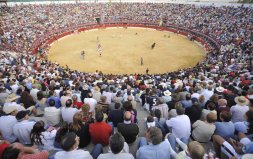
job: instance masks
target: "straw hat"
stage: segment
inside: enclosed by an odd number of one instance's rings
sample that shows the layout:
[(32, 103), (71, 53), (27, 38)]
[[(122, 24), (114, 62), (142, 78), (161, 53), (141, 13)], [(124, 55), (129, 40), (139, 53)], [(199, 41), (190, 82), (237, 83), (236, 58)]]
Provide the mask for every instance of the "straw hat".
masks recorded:
[(18, 106), (12, 105), (6, 105), (3, 107), (3, 111), (7, 114), (9, 114), (16, 110), (18, 110)]
[(222, 87), (220, 86), (216, 88), (216, 91), (221, 93), (224, 92), (225, 89)]
[(100, 90), (100, 88), (96, 86), (95, 88), (94, 86), (94, 92), (99, 92)]
[(171, 94), (172, 93), (168, 90), (167, 90), (163, 92), (165, 96), (170, 96)]
[(20, 97), (13, 93), (8, 96), (7, 97), (6, 102), (10, 102), (14, 101)]
[(241, 106), (245, 105), (248, 105), (249, 104), (249, 100), (243, 96), (239, 96), (235, 98), (235, 102), (239, 105), (243, 105)]

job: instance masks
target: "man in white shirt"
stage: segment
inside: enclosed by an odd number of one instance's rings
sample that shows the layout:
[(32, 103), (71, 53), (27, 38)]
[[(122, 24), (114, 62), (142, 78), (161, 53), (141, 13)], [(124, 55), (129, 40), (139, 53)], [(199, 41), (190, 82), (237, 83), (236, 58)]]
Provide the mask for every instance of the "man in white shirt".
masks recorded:
[(73, 99), (71, 97), (71, 93), (68, 89), (68, 91), (64, 91), (63, 95), (60, 99), (62, 107), (63, 107), (67, 106), (65, 105), (67, 100), (69, 99)]
[(102, 96), (106, 96), (107, 98), (106, 102), (109, 104), (111, 104), (113, 95), (114, 94), (109, 91), (109, 86), (108, 88), (107, 86), (106, 91), (103, 92)]
[(30, 90), (30, 95), (33, 97), (34, 101), (37, 101), (37, 93), (41, 90), (37, 89), (37, 86), (35, 85), (33, 85), (31, 91)]
[(90, 159), (97, 158), (97, 157), (102, 151), (102, 145), (96, 145), (93, 150), (93, 152), (92, 150), (93, 156), (87, 151), (82, 150), (78, 150), (78, 146), (80, 141), (80, 138), (73, 132), (69, 132), (71, 133), (66, 134), (63, 139), (61, 143), (62, 149), (65, 151), (60, 151), (55, 154), (54, 158), (57, 159)]
[(84, 99), (84, 103), (89, 104), (90, 108), (89, 112), (95, 112), (95, 106), (97, 105), (97, 101), (91, 97), (93, 96), (92, 93), (88, 93), (87, 98)]
[(125, 140), (123, 136), (119, 133), (115, 133), (115, 134), (111, 136), (109, 140), (109, 144), (111, 152), (104, 154), (100, 154), (98, 157), (98, 159), (113, 159), (111, 158), (118, 159), (134, 159), (133, 155), (129, 153), (123, 152), (124, 144)]
[(74, 114), (81, 111), (82, 110), (79, 110), (76, 108), (71, 107), (73, 106), (73, 103), (71, 99), (68, 99), (66, 102), (66, 107), (63, 107), (61, 110), (62, 117), (63, 121), (66, 121), (67, 123), (71, 123), (73, 122), (73, 118)]
[(29, 111), (21, 111), (17, 113), (16, 118), (18, 120), (18, 124), (17, 122), (13, 127), (13, 131), (15, 135), (18, 139), (20, 143), (27, 145), (27, 144), (31, 144), (30, 135), (32, 129), (35, 123), (34, 121), (30, 121), (28, 120), (29, 118), (28, 113), (29, 115)]
[(205, 88), (204, 91), (200, 94), (203, 95), (205, 98), (205, 102), (209, 100), (212, 95), (214, 94), (213, 89), (211, 85), (209, 85), (206, 90)]
[(183, 139), (188, 140), (190, 136), (191, 132), (191, 125), (189, 117), (186, 115), (184, 115), (185, 111), (185, 109), (181, 106), (177, 106), (176, 108), (177, 116), (166, 121), (166, 124), (167, 126), (176, 137), (180, 139), (185, 138)]
[(15, 142), (17, 139), (17, 138), (14, 134), (13, 130), (13, 126), (18, 122), (15, 116), (16, 116), (16, 115), (18, 111), (17, 112), (17, 107), (15, 106), (4, 106), (3, 111), (5, 112), (6, 116), (1, 116), (0, 119), (0, 132), (2, 133), (3, 139), (9, 141), (11, 143)]
[(50, 125), (54, 126), (58, 124), (59, 124), (60, 120), (61, 110), (56, 108), (55, 105), (55, 101), (52, 99), (49, 100), (49, 106), (51, 107), (46, 107), (44, 111), (44, 117), (48, 125)]

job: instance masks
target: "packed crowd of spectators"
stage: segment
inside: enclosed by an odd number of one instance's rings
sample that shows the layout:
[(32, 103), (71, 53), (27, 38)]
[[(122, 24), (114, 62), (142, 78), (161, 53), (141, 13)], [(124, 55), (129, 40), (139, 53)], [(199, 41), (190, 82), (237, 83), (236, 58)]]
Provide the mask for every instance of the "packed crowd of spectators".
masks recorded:
[[(1, 135), (0, 154), (4, 159), (10, 159), (46, 158), (51, 157), (64, 159), (77, 158), (135, 158), (129, 152), (129, 145), (138, 141), (137, 159), (190, 158), (197, 159), (211, 156), (204, 149), (202, 144), (213, 142), (214, 149), (217, 157), (221, 157), (222, 153), (231, 158), (238, 158), (243, 155), (253, 153), (253, 143), (249, 137), (253, 132), (253, 79), (252, 52), (253, 48), (251, 36), (253, 11), (251, 8), (218, 7), (208, 6), (202, 7), (191, 5), (165, 4), (127, 3), (110, 4), (73, 4), (23, 5), (11, 7), (1, 7), (1, 15), (0, 46), (1, 50), (8, 50), (14, 48), (21, 53), (13, 55), (7, 54), (0, 54), (0, 103), (1, 107), (0, 128)], [(199, 62), (195, 67), (163, 74), (143, 75), (136, 74), (128, 75), (106, 75), (101, 72), (85, 73), (70, 69), (32, 55), (28, 52), (34, 41), (47, 33), (73, 26), (94, 22), (94, 17), (103, 14), (106, 21), (134, 21), (156, 23), (163, 17), (167, 19), (167, 23), (196, 30), (216, 39), (221, 46), (220, 51), (211, 50), (203, 61)], [(146, 120), (148, 130), (145, 137), (141, 136), (137, 139), (139, 131), (136, 108), (139, 104), (150, 113)], [(94, 146), (93, 150), (89, 152), (83, 149), (92, 142)], [(102, 147), (109, 145), (109, 153), (102, 153)], [(43, 122), (28, 118), (32, 116), (44, 118)]]

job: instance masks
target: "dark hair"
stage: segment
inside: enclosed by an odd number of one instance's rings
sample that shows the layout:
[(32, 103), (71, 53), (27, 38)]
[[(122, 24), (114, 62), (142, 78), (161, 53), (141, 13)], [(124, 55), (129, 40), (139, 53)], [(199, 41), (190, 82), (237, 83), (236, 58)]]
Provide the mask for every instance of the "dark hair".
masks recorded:
[(69, 98), (66, 102), (66, 107), (70, 107), (72, 104), (72, 100), (70, 99)]
[(30, 137), (32, 144), (43, 145), (41, 138), (41, 133), (45, 131), (44, 126), (45, 125), (43, 121), (41, 120), (39, 121), (37, 121), (34, 125), (32, 130), (31, 131)]
[(116, 133), (110, 137), (109, 141), (109, 145), (112, 152), (112, 153), (116, 154), (120, 153), (124, 146), (124, 142), (125, 142), (124, 138), (121, 134), (117, 132), (118, 133)]
[(42, 100), (43, 98), (43, 93), (44, 92), (41, 91), (37, 92), (37, 98), (38, 100)]
[(246, 113), (247, 119), (248, 124), (249, 122), (249, 128), (248, 133), (251, 134), (253, 133), (253, 110), (248, 110)]
[(4, 150), (2, 155), (2, 159), (17, 159), (19, 155), (20, 151), (20, 150), (11, 146), (8, 147)]
[(121, 105), (120, 103), (115, 103), (115, 109), (119, 109)]
[(95, 117), (96, 121), (98, 122), (102, 122), (104, 117), (103, 112), (99, 111), (97, 111)]
[(133, 109), (133, 107), (131, 101), (127, 101), (123, 103), (123, 107), (125, 111), (132, 111)]
[(161, 110), (157, 109), (155, 109), (154, 112), (154, 116), (157, 117), (158, 121), (160, 121), (161, 115)]
[(230, 121), (232, 117), (231, 113), (226, 111), (222, 111), (220, 114), (220, 118), (222, 118), (225, 122), (229, 122)]
[(54, 99), (50, 99), (49, 102), (49, 106), (52, 106), (50, 107), (55, 106), (55, 100)]
[(70, 151), (73, 146), (76, 142), (76, 140), (75, 140), (77, 135), (73, 132), (69, 132), (71, 133), (67, 133), (63, 138), (61, 142), (61, 146), (63, 150), (68, 151)]
[(60, 128), (57, 132), (55, 138), (55, 142), (59, 144), (59, 142), (60, 144), (63, 138), (69, 131), (69, 126), (67, 122), (63, 122), (61, 127)]
[(154, 118), (152, 116), (148, 116), (147, 118), (147, 122), (154, 122)]

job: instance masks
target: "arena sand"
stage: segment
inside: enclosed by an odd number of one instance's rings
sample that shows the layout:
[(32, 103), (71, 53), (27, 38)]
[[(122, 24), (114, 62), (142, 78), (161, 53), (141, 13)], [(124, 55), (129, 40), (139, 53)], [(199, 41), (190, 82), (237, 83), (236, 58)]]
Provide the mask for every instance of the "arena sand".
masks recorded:
[[(202, 60), (205, 55), (204, 49), (200, 46), (184, 37), (171, 32), (159, 31), (153, 29), (139, 28), (107, 28), (105, 29), (91, 30), (68, 36), (54, 42), (49, 50), (48, 59), (54, 62), (58, 62), (62, 66), (68, 65), (72, 69), (87, 72), (95, 72), (96, 70), (101, 71), (104, 73), (123, 74), (128, 74), (139, 73), (144, 74), (146, 69), (149, 68), (149, 73), (162, 73), (169, 72), (188, 67), (195, 66), (198, 62)], [(101, 45), (101, 58), (97, 49), (98, 46), (97, 37), (99, 37), (99, 42)], [(81, 53), (84, 49), (85, 53), (85, 57), (82, 60)], [(155, 48), (151, 51), (151, 44), (156, 43)], [(141, 58), (142, 56), (144, 65), (141, 66)]]

